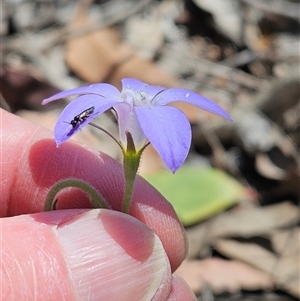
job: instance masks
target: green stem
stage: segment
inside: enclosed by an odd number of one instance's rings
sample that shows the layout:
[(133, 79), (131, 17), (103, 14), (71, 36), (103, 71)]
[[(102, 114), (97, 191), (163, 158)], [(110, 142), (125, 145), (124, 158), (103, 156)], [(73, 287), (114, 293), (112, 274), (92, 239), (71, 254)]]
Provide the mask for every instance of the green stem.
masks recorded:
[(44, 211), (50, 211), (55, 209), (56, 200), (55, 198), (59, 191), (65, 188), (70, 187), (74, 187), (78, 188), (82, 190), (89, 196), (91, 203), (92, 204), (94, 208), (104, 208), (109, 209), (110, 207), (106, 201), (99, 193), (96, 189), (89, 184), (81, 180), (75, 179), (71, 178), (73, 179), (65, 179), (58, 182), (53, 186), (51, 188), (47, 195), (44, 208)]
[[(101, 130), (107, 134), (118, 144), (121, 149), (123, 153), (123, 164), (125, 183), (125, 189), (123, 201), (122, 206), (122, 212), (129, 213), (132, 199), (134, 185), (135, 179), (139, 166), (142, 153), (145, 149), (150, 143), (146, 143), (137, 153), (132, 136), (128, 131), (126, 132), (127, 142), (127, 149), (124, 148), (120, 142), (107, 131), (103, 128), (91, 122), (89, 124), (97, 129)], [(53, 203), (52, 206), (53, 208)]]
[(139, 166), (140, 160), (141, 155), (138, 153), (132, 154), (134, 153), (130, 153), (126, 152), (128, 153), (124, 153), (123, 161), (123, 165), (125, 178), (125, 189), (123, 202), (122, 207), (122, 212), (127, 213), (129, 213), (132, 198), (134, 183), (137, 171)]
[(136, 151), (132, 137), (130, 133), (126, 131), (127, 141), (127, 150), (126, 152), (123, 148), (123, 163), (125, 182), (125, 189), (123, 202), (122, 207), (122, 212), (127, 213), (129, 213), (132, 199), (134, 185), (135, 179), (139, 166), (142, 153), (149, 144), (148, 142), (142, 149), (137, 152)]

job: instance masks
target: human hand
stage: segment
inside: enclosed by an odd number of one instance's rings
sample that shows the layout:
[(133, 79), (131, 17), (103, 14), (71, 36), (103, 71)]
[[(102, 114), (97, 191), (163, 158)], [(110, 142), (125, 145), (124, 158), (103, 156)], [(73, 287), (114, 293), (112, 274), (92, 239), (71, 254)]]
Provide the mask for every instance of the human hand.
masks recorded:
[[(73, 142), (66, 142), (57, 149), (50, 131), (1, 110), (0, 114), (1, 126), (1, 198), (0, 202), (1, 230), (1, 277), (2, 287), (0, 291), (1, 300), (138, 300), (195, 300), (195, 296), (180, 278), (172, 274), (184, 259), (186, 252), (186, 238), (182, 227), (172, 207), (156, 190), (139, 176), (136, 181), (130, 215), (119, 212), (121, 207), (124, 183), (122, 165), (107, 155), (94, 151)], [(113, 210), (99, 209), (81, 209), (90, 207), (87, 197), (81, 192), (75, 189), (63, 191), (59, 194), (59, 208), (79, 208), (73, 209), (42, 212), (46, 195), (50, 187), (60, 180), (71, 177), (82, 179), (96, 188), (111, 206)]]

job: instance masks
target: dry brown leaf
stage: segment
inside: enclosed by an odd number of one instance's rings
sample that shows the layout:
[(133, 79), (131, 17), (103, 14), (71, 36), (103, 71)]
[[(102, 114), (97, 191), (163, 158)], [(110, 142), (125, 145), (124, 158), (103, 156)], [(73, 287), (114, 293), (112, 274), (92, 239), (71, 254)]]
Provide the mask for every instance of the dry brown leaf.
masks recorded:
[(276, 252), (276, 253), (281, 255), (282, 256), (289, 256), (295, 253), (295, 252), (299, 252), (300, 229), (300, 227), (297, 227), (287, 230), (275, 231), (272, 233), (270, 238), (272, 243), (273, 248)]
[(299, 285), (300, 281), (299, 270), (299, 250), (292, 255), (286, 257), (282, 256), (278, 257), (273, 253), (256, 244), (248, 243), (241, 243), (236, 241), (225, 239), (220, 239), (215, 242), (214, 246), (218, 252), (230, 258), (240, 260), (268, 273), (274, 280), (274, 281), (278, 287), (285, 290), (289, 293), (298, 298), (300, 297)]
[[(132, 50), (120, 40), (120, 37), (115, 28), (104, 28), (75, 38), (69, 39), (66, 44), (66, 61), (71, 70), (84, 80), (88, 82), (99, 82), (104, 81), (110, 77), (110, 76), (121, 62), (130, 58), (133, 54)], [(81, 26), (86, 26), (88, 22), (81, 21), (80, 23), (76, 25), (79, 30)]]
[(244, 237), (257, 235), (269, 232), (272, 229), (279, 228), (297, 223), (299, 219), (299, 208), (289, 202), (283, 202), (278, 204), (264, 207), (243, 207), (245, 208), (239, 207), (235, 208), (226, 214), (220, 215), (218, 219), (214, 224), (211, 229), (215, 236), (221, 236), (240, 235)]
[(271, 278), (265, 273), (254, 268), (244, 263), (235, 260), (229, 261), (217, 258), (209, 258), (211, 259), (199, 260), (185, 260), (176, 272), (177, 273), (184, 278), (195, 293), (199, 293), (205, 286), (211, 287), (215, 293), (228, 292), (235, 293), (242, 289), (252, 290), (265, 289), (271, 289), (273, 285)]
[(243, 207), (239, 206), (221, 214), (216, 217), (187, 230), (190, 245), (188, 258), (196, 257), (202, 247), (211, 242), (217, 237), (223, 237), (236, 236), (247, 237), (269, 233), (271, 230), (276, 229), (297, 223), (299, 219), (299, 209), (294, 205), (288, 202), (286, 202), (266, 207)]
[(214, 244), (214, 248), (219, 252), (227, 257), (243, 261), (271, 274), (276, 264), (277, 260), (275, 255), (269, 251), (259, 245), (252, 243), (241, 243), (234, 240), (226, 239), (217, 239)]
[[(178, 84), (175, 78), (165, 73), (150, 61), (141, 57), (126, 43), (122, 39), (119, 32), (116, 28), (104, 28), (80, 35), (80, 36), (69, 39), (66, 44), (66, 60), (71, 70), (72, 70), (85, 81), (90, 82), (95, 82), (108, 81), (115, 85), (119, 86), (121, 78), (128, 77), (134, 77), (150, 84), (155, 84), (168, 87), (177, 86)], [(78, 15), (70, 25), (73, 31), (79, 30), (92, 24), (84, 11), (80, 11)]]
[[(299, 277), (300, 267), (299, 255), (300, 235), (300, 227), (296, 227), (288, 230), (278, 231), (274, 231), (271, 235), (271, 239), (272, 245), (275, 251), (279, 254), (280, 258), (273, 272), (281, 278), (280, 279), (284, 288), (290, 293), (295, 296), (300, 296), (300, 281)], [(290, 273), (290, 268), (291, 264), (295, 266), (295, 273), (293, 274)]]

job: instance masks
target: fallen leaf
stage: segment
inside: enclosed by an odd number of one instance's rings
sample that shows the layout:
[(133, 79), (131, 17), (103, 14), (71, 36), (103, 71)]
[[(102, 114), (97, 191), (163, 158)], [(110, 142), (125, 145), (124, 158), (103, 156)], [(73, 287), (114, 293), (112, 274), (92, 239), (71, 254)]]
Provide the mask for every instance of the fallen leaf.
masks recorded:
[(275, 251), (282, 256), (290, 256), (299, 250), (299, 249), (300, 228), (296, 227), (291, 229), (285, 230), (273, 231), (271, 234), (270, 238), (272, 243), (272, 246)]
[(278, 204), (262, 207), (238, 207), (223, 215), (218, 217), (212, 226), (211, 230), (215, 236), (221, 237), (222, 236), (236, 236), (249, 237), (266, 233), (273, 229), (284, 227), (297, 223), (299, 219), (299, 208), (289, 202), (283, 202)]
[(199, 293), (205, 286), (209, 286), (215, 293), (219, 293), (226, 292), (235, 293), (243, 289), (249, 290), (270, 289), (273, 287), (273, 281), (266, 273), (256, 269), (247, 264), (234, 260), (225, 260), (217, 258), (211, 258), (203, 260), (185, 260), (176, 272), (182, 277), (184, 278), (195, 293)]
[(249, 243), (241, 243), (233, 240), (225, 239), (219, 239), (213, 244), (216, 250), (227, 257), (245, 262), (269, 274), (269, 276), (273, 278), (277, 287), (287, 291), (289, 293), (298, 298), (300, 297), (299, 285), (300, 281), (299, 270), (299, 248), (292, 256), (284, 257), (278, 256), (257, 244)]
[[(112, 28), (104, 28), (81, 36), (69, 39), (66, 44), (66, 61), (71, 70), (84, 80), (88, 82), (100, 82), (104, 81), (110, 77), (114, 70), (122, 62), (130, 58), (133, 54), (132, 50), (122, 42), (116, 29)], [(88, 23), (88, 21), (81, 21), (78, 25), (76, 22), (76, 25), (79, 29)]]
[(224, 210), (237, 203), (243, 194), (244, 189), (242, 185), (233, 178), (221, 171), (216, 169), (204, 169), (185, 167), (183, 167), (174, 174), (168, 171), (164, 170), (158, 173), (151, 175), (147, 175), (145, 178), (163, 194), (172, 204), (179, 217), (185, 226), (191, 225), (208, 218)]
[(264, 207), (256, 207), (242, 206), (238, 205), (230, 210), (198, 225), (196, 225), (187, 229), (187, 233), (189, 244), (188, 258), (195, 258), (204, 246), (213, 242), (215, 238), (238, 236), (243, 237), (249, 237), (261, 235), (269, 233), (273, 230), (296, 224), (299, 219), (299, 208), (289, 202), (286, 202)]
[[(164, 72), (152, 62), (139, 56), (134, 49), (124, 42), (117, 28), (112, 27), (95, 30), (69, 39), (66, 44), (66, 61), (72, 71), (74, 72), (84, 80), (88, 82), (97, 82), (108, 81), (115, 85), (120, 86), (120, 80), (125, 77), (133, 77), (149, 83), (169, 87), (178, 86), (177, 80), (173, 77)], [(82, 10), (69, 26), (75, 31), (84, 28), (92, 24), (89, 18)]]

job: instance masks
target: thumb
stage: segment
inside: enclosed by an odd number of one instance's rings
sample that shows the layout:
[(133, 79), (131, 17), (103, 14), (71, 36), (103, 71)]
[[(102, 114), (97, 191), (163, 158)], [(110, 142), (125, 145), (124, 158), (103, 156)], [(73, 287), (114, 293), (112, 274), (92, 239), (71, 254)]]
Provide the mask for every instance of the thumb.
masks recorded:
[(171, 284), (170, 266), (160, 240), (147, 226), (129, 215), (110, 210), (61, 210), (1, 219), (1, 269), (2, 293), (1, 300), (120, 300), (150, 300), (152, 296), (159, 293), (163, 297), (159, 300), (164, 300), (169, 293)]

